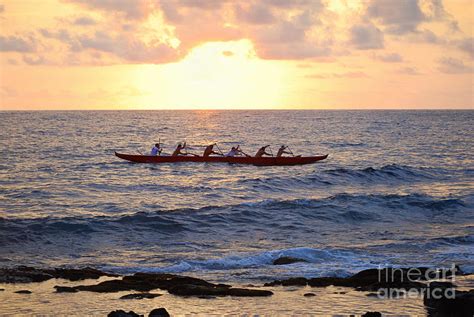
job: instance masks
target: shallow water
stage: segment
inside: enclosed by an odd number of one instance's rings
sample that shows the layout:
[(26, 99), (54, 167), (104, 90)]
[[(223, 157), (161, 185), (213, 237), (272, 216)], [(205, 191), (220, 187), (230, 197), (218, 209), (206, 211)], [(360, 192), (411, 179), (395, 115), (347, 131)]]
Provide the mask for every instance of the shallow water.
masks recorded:
[[(39, 266), (88, 265), (122, 273), (139, 271), (172, 272), (195, 275), (211, 280), (241, 283), (266, 281), (291, 276), (347, 275), (359, 270), (380, 265), (408, 265), (447, 266), (454, 262), (467, 272), (474, 272), (474, 144), (474, 111), (146, 111), (82, 112), (0, 112), (2, 127), (0, 135), (0, 266), (27, 264)], [(274, 153), (282, 142), (299, 154), (329, 154), (328, 160), (312, 165), (288, 167), (259, 167), (222, 164), (198, 164), (190, 163), (153, 165), (128, 163), (115, 157), (114, 152), (147, 152), (160, 137), (167, 151), (171, 152), (177, 141), (186, 140), (196, 152), (202, 151), (204, 145), (217, 141), (223, 151), (238, 143), (251, 154), (261, 145), (272, 144)], [(272, 261), (282, 255), (303, 258), (309, 262), (283, 266), (271, 266)]]

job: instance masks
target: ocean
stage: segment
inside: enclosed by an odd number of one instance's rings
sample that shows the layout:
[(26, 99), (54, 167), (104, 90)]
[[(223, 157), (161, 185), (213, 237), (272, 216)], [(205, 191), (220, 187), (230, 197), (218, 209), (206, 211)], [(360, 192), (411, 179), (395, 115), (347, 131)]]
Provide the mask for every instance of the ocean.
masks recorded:
[[(40, 111), (36, 112), (0, 112), (0, 267), (30, 265), (39, 267), (64, 266), (80, 267), (89, 266), (120, 273), (147, 272), (166, 272), (197, 276), (208, 280), (242, 283), (259, 283), (295, 276), (346, 276), (363, 269), (381, 265), (447, 267), (454, 263), (466, 272), (474, 272), (474, 111), (73, 111), (69, 112)], [(186, 163), (157, 165), (128, 163), (114, 156), (114, 151), (129, 153), (148, 152), (159, 139), (163, 144), (165, 152), (170, 153), (179, 141), (186, 141), (192, 151), (199, 154), (207, 144), (217, 142), (222, 152), (239, 143), (244, 151), (253, 154), (260, 146), (271, 144), (273, 153), (284, 143), (296, 154), (309, 155), (329, 154), (328, 159), (312, 165), (263, 167), (238, 165)], [(308, 261), (292, 265), (276, 266), (271, 263), (280, 256), (296, 257)]]

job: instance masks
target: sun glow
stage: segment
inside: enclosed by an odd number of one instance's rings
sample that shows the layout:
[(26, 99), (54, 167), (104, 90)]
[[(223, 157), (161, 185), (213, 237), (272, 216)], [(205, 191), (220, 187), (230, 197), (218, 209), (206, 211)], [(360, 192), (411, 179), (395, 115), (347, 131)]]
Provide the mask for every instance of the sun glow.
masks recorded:
[[(274, 108), (281, 104), (285, 75), (290, 71), (290, 67), (275, 67), (274, 63), (261, 60), (256, 55), (251, 42), (247, 40), (230, 42), (212, 42), (204, 44), (195, 48), (181, 62), (164, 65), (145, 65), (135, 72), (133, 84), (144, 91), (141, 104), (146, 104), (148, 108), (216, 109), (241, 108)], [(263, 90), (262, 83), (266, 84)]]

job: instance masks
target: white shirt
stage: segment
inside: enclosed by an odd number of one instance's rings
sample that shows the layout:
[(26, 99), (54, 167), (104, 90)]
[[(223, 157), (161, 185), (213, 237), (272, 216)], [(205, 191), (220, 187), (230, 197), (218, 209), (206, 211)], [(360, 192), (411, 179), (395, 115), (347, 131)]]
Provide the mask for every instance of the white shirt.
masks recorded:
[(237, 154), (237, 150), (233, 149), (231, 150), (224, 156), (229, 157), (233, 157)]
[(154, 146), (151, 151), (151, 155), (153, 156), (157, 156), (159, 153), (160, 149), (158, 147)]

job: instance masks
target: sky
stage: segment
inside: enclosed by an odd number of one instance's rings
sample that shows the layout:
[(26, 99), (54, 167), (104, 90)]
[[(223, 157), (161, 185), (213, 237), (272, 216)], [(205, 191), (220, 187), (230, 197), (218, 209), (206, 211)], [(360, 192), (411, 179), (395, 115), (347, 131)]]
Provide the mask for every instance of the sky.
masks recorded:
[(474, 1), (468, 0), (245, 0), (0, 0), (0, 110), (101, 109), (474, 109)]

